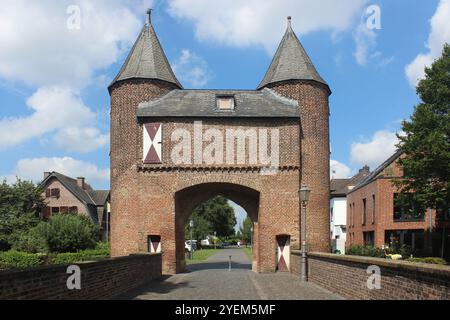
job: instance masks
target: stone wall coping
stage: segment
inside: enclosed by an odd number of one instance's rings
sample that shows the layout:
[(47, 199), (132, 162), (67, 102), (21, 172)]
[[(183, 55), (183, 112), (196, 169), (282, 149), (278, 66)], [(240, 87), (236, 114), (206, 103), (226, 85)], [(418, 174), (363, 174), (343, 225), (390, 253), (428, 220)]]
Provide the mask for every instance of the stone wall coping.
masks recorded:
[(90, 266), (96, 265), (97, 266), (101, 266), (102, 264), (106, 264), (112, 261), (119, 261), (123, 260), (126, 261), (138, 259), (144, 256), (158, 256), (162, 253), (135, 253), (128, 256), (114, 257), (107, 259), (100, 260), (94, 261), (85, 261), (74, 263), (58, 264), (37, 266), (35, 267), (19, 269), (9, 269), (0, 271), (0, 279), (3, 278), (24, 273), (40, 272), (54, 270), (59, 270), (59, 269), (63, 270), (67, 269), (67, 267), (71, 265)]
[[(346, 262), (352, 262), (362, 264), (371, 265), (375, 265), (393, 269), (401, 269), (409, 271), (425, 273), (442, 276), (450, 278), (450, 266), (445, 265), (441, 265), (421, 263), (412, 262), (397, 260), (392, 260), (380, 258), (358, 256), (344, 255), (340, 255), (328, 253), (310, 252), (312, 253), (308, 253), (308, 257), (315, 258), (339, 261)], [(291, 253), (295, 255), (300, 255), (302, 251), (296, 250), (292, 250)]]

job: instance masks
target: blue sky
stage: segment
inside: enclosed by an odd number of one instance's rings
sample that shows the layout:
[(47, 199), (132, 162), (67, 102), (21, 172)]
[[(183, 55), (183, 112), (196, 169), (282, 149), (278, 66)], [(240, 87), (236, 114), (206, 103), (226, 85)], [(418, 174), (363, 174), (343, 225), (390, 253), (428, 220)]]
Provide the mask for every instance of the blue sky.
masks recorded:
[[(286, 17), (291, 14), (294, 28), (321, 75), (329, 84), (333, 92), (330, 98), (331, 120), (332, 175), (336, 177), (350, 176), (366, 163), (374, 167), (393, 152), (401, 120), (409, 117), (418, 101), (413, 84), (423, 73), (423, 67), (430, 64), (440, 53), (444, 42), (450, 42), (450, 0), (389, 0), (377, 1), (355, 0), (292, 0), (242, 1), (176, 0), (156, 1), (95, 0), (49, 1), (4, 0), (0, 17), (0, 176), (12, 181), (16, 175), (26, 179), (40, 180), (44, 170), (57, 170), (70, 175), (83, 175), (97, 188), (109, 188), (109, 97), (106, 87), (117, 73), (145, 21), (145, 9), (151, 6), (154, 10), (152, 21), (164, 49), (179, 79), (186, 88), (254, 89), (262, 79), (286, 27)], [(365, 11), (373, 4), (380, 9), (381, 29), (368, 29), (366, 21), (373, 17), (374, 10)]]

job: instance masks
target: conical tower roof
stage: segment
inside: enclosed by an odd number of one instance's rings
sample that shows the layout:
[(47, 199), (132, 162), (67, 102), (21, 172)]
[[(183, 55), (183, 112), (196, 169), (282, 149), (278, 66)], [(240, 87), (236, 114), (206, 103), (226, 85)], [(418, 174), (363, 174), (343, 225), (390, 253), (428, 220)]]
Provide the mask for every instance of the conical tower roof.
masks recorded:
[(120, 71), (109, 87), (119, 81), (130, 79), (155, 79), (165, 81), (178, 86), (181, 90), (182, 86), (177, 79), (172, 69), (162, 48), (151, 22), (151, 10), (147, 10), (147, 21), (126, 60)]
[(258, 90), (263, 88), (270, 84), (282, 81), (293, 80), (312, 80), (327, 85), (324, 79), (320, 76), (292, 28), (291, 21), (291, 17), (288, 17), (288, 26), (285, 34), (278, 48), (270, 66), (264, 78), (258, 87)]

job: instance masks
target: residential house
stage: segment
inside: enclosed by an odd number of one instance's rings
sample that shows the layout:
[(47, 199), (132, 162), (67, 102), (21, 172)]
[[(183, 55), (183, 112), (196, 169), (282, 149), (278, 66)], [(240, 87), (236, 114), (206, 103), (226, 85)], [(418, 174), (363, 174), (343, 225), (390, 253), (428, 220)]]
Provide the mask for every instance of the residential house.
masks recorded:
[(347, 200), (346, 195), (351, 190), (370, 173), (370, 167), (364, 166), (357, 174), (351, 178), (343, 179), (332, 179), (330, 186), (330, 235), (332, 252), (336, 252), (345, 253), (345, 246), (347, 231)]
[(44, 188), (44, 195), (47, 203), (47, 207), (42, 214), (42, 218), (46, 219), (53, 214), (69, 214), (67, 213), (84, 215), (90, 217), (94, 222), (100, 226), (102, 239), (109, 240), (109, 230), (110, 212), (109, 208), (110, 198), (110, 190), (94, 190), (86, 181), (84, 177), (80, 177), (76, 179), (66, 176), (57, 172), (45, 172), (42, 184)]
[(388, 159), (350, 191), (347, 195), (347, 209), (349, 213), (347, 217), (348, 234), (347, 241), (347, 247), (355, 244), (382, 247), (396, 242), (410, 246), (417, 255), (437, 256), (449, 258), (450, 250), (449, 251), (450, 239), (448, 230), (450, 225), (448, 211), (436, 214), (435, 210), (428, 209), (424, 210), (417, 209), (412, 199), (408, 205), (400, 205), (396, 199), (399, 190), (392, 184), (393, 179), (402, 177), (403, 173), (398, 161), (403, 153), (397, 152)]

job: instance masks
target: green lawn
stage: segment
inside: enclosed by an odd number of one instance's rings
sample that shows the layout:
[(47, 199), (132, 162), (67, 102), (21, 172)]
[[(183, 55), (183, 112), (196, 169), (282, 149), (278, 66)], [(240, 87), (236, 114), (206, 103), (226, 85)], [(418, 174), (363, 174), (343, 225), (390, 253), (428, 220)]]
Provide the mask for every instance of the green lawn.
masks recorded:
[(186, 264), (191, 264), (200, 263), (202, 262), (220, 250), (218, 249), (201, 249), (203, 250), (194, 251), (194, 253), (193, 260), (187, 259), (186, 260)]
[(251, 262), (252, 260), (252, 249), (249, 247), (242, 247), (242, 249), (249, 259)]

